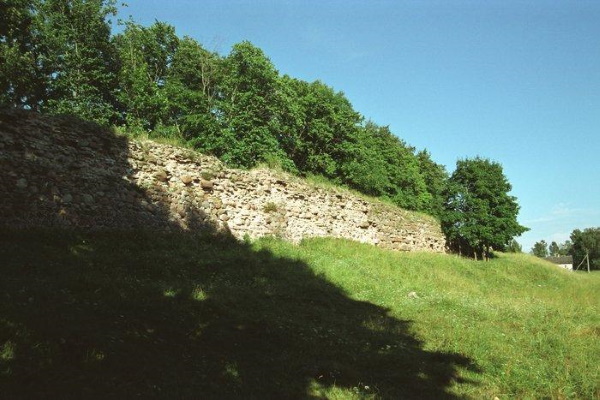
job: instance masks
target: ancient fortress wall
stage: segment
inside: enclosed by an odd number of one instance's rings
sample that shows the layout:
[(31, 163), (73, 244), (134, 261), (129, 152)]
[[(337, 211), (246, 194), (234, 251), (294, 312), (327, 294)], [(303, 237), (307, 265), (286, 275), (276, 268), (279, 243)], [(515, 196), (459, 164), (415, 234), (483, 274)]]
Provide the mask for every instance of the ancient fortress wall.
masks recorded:
[(225, 168), (217, 159), (180, 148), (148, 141), (136, 141), (117, 136), (113, 132), (71, 117), (48, 117), (29, 112), (0, 112), (0, 227), (20, 228), (35, 227), (70, 227), (101, 230), (120, 229), (209, 229), (229, 231), (238, 238), (274, 235), (296, 242), (306, 237), (325, 236), (346, 238), (396, 250), (444, 252), (445, 239), (435, 219), (374, 201), (370, 201), (340, 189), (316, 187), (290, 175), (266, 170), (243, 171)]

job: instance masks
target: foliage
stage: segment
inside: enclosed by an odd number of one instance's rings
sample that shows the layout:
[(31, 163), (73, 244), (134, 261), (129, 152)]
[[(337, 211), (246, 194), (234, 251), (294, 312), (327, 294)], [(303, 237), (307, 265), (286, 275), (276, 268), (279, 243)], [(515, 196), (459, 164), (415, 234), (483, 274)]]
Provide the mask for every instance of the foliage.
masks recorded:
[(512, 239), (509, 243), (506, 249), (507, 252), (514, 253), (521, 253), (522, 251), (522, 246), (514, 239)]
[(553, 240), (549, 246), (545, 240), (542, 240), (535, 243), (533, 248), (531, 250), (531, 254), (542, 258), (550, 256), (556, 257), (557, 256), (563, 256), (572, 255), (572, 244), (569, 239), (562, 243), (558, 243)]
[[(577, 267), (584, 259), (587, 253), (590, 264), (590, 269), (596, 270), (600, 270), (600, 227), (595, 228), (587, 228), (582, 231), (578, 229), (574, 230), (570, 236), (572, 243), (571, 253), (573, 256), (574, 267)], [(586, 264), (583, 268), (587, 268)]]
[(40, 62), (42, 50), (42, 43), (35, 15), (35, 7), (37, 3), (35, 0), (13, 0), (0, 2), (0, 61), (0, 105), (22, 107), (37, 109), (44, 96), (46, 75)]
[(0, 57), (3, 61), (0, 67), (0, 103), (55, 113), (70, 113), (105, 124), (113, 121), (115, 116), (114, 103), (116, 76), (115, 51), (110, 42), (110, 25), (107, 21), (107, 17), (115, 14), (114, 0), (74, 0), (69, 2), (61, 0), (13, 0), (0, 4)]
[(562, 256), (571, 255), (572, 253), (572, 244), (570, 240), (567, 240), (563, 243), (559, 244), (559, 255)]
[[(264, 163), (303, 176), (317, 176), (408, 209), (425, 212), (441, 219), (445, 213), (448, 194), (448, 175), (442, 165), (436, 164), (426, 150), (418, 151), (397, 137), (389, 128), (364, 119), (345, 95), (320, 81), (309, 82), (280, 74), (261, 49), (247, 41), (235, 44), (226, 56), (209, 51), (191, 37), (178, 37), (173, 26), (157, 21), (149, 26), (142, 26), (131, 19), (123, 23), (122, 31), (112, 36), (110, 18), (116, 13), (115, 0), (8, 0), (0, 4), (0, 55), (4, 62), (0, 64), (0, 105), (23, 107), (54, 113), (68, 113), (151, 138), (181, 143), (217, 157), (234, 167), (250, 168)], [(509, 224), (506, 228), (507, 235), (514, 235), (520, 230)]]
[(268, 202), (263, 206), (263, 210), (265, 213), (269, 213), (276, 212), (278, 209), (279, 208), (276, 203), (272, 202)]
[(178, 43), (178, 39), (172, 26), (158, 21), (148, 28), (143, 27), (129, 20), (125, 26), (125, 30), (113, 39), (119, 56), (120, 65), (119, 74), (119, 101), (124, 121), (127, 125), (145, 130), (154, 130), (157, 126), (170, 124), (169, 116), (170, 100), (165, 88), (167, 77)]
[(174, 55), (166, 86), (167, 95), (170, 102), (170, 120), (180, 131), (183, 137), (199, 150), (211, 154), (218, 154), (220, 150), (227, 146), (222, 141), (220, 130), (219, 87), (221, 60), (217, 54), (208, 51), (192, 38), (186, 37), (180, 40)]
[(114, 100), (116, 81), (116, 54), (110, 40), (111, 29), (106, 17), (116, 13), (113, 0), (73, 0), (68, 2), (63, 0), (46, 0), (41, 3), (36, 16), (45, 51), (42, 64), (47, 75), (47, 91), (42, 110), (54, 113), (71, 113), (87, 119), (106, 124), (114, 120)]
[(418, 158), (414, 155), (414, 148), (410, 147), (391, 133), (388, 127), (380, 127), (369, 121), (365, 126), (358, 130), (354, 140), (348, 146), (351, 157), (348, 162), (343, 165), (344, 179), (353, 187), (362, 192), (376, 196), (382, 196), (390, 199), (397, 205), (407, 209), (416, 210), (425, 210), (430, 203), (432, 196), (427, 190), (427, 186), (421, 171)]
[(422, 210), (436, 217), (441, 217), (444, 211), (445, 200), (444, 195), (446, 189), (447, 181), (449, 177), (443, 165), (435, 163), (431, 158), (431, 154), (426, 150), (421, 150), (417, 155), (420, 170), (426, 185), (427, 191), (431, 196), (429, 203), (424, 206)]
[(442, 218), (442, 226), (451, 247), (460, 253), (471, 254), (476, 258), (487, 258), (491, 248), (498, 250), (504, 250), (514, 236), (518, 236), (528, 229), (517, 222), (517, 216), (519, 208), (515, 197), (508, 195), (512, 187), (504, 175), (500, 164), (486, 159), (476, 158), (474, 159), (458, 160), (456, 169), (449, 180), (446, 199), (446, 211)]
[(560, 248), (556, 241), (552, 241), (550, 245), (548, 247), (548, 252), (549, 256), (556, 257), (560, 255)]
[(333, 180), (339, 180), (341, 173), (342, 165), (347, 158), (347, 151), (346, 147), (356, 131), (359, 123), (362, 118), (352, 107), (350, 103), (343, 93), (335, 91), (330, 87), (319, 81), (310, 83), (285, 76), (279, 80), (283, 95), (280, 117), (281, 133), (279, 140), (283, 149), (293, 162), (297, 169), (304, 174), (322, 175)]
[(234, 45), (230, 53), (223, 62), (224, 73), (221, 88), (223, 99), (221, 111), (224, 124), (224, 128), (221, 133), (224, 143), (221, 156), (229, 164), (240, 167), (251, 167), (274, 156), (283, 159), (287, 158), (279, 145), (277, 138), (278, 127), (277, 120), (278, 73), (274, 66), (261, 50), (249, 42), (245, 41)]
[(548, 246), (545, 240), (542, 240), (535, 243), (531, 251), (533, 255), (537, 256), (538, 257), (543, 258), (548, 256)]

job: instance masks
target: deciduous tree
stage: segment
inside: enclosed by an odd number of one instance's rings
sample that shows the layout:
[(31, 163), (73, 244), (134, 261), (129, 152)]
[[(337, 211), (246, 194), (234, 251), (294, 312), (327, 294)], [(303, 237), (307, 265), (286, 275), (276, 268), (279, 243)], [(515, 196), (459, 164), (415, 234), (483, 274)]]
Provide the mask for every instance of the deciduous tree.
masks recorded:
[(125, 122), (131, 127), (139, 128), (150, 131), (158, 127), (170, 124), (169, 113), (171, 106), (169, 97), (165, 89), (169, 72), (179, 41), (174, 29), (171, 25), (158, 21), (149, 27), (140, 26), (132, 21), (128, 21), (124, 31), (115, 37), (114, 41), (118, 52), (120, 64), (119, 77), (119, 91), (118, 96)]
[(421, 170), (419, 160), (415, 154), (415, 149), (407, 144), (392, 133), (388, 127), (381, 127), (372, 122), (367, 122), (364, 127), (359, 128), (353, 140), (348, 142), (347, 148), (349, 156), (342, 166), (344, 180), (356, 189), (369, 194), (388, 198), (399, 206), (407, 209), (424, 211), (430, 204), (432, 196), (427, 190), (427, 185)]
[(218, 54), (208, 51), (192, 38), (184, 37), (179, 43), (175, 52), (164, 89), (169, 103), (168, 116), (169, 124), (174, 126), (179, 134), (200, 151), (211, 154), (220, 154), (227, 147), (222, 141), (221, 132), (222, 128), (221, 113), (219, 106), (220, 94), (219, 86), (221, 79), (222, 59)]
[[(570, 236), (572, 243), (572, 251), (574, 266), (578, 266), (583, 261), (586, 256), (589, 257), (590, 269), (600, 269), (600, 227), (595, 228), (587, 228), (582, 231), (577, 229), (572, 232)], [(583, 268), (587, 268), (587, 264), (586, 266)]]
[(281, 146), (300, 172), (324, 176), (338, 182), (343, 181), (341, 167), (349, 158), (349, 146), (354, 138), (362, 118), (360, 114), (354, 110), (351, 104), (342, 92), (337, 92), (330, 87), (319, 81), (310, 83), (285, 76), (280, 81), (280, 91), (284, 96), (280, 98), (280, 102), (278, 117), (280, 124), (280, 134), (278, 138)]
[(542, 240), (535, 243), (531, 251), (533, 255), (537, 256), (538, 257), (543, 258), (548, 256), (548, 246), (545, 240)]
[(559, 255), (562, 256), (570, 255), (572, 250), (572, 242), (569, 240), (567, 240), (563, 243), (559, 244)]
[(221, 156), (224, 160), (235, 166), (250, 167), (260, 162), (272, 159), (278, 159), (285, 162), (287, 158), (280, 146), (277, 138), (279, 127), (279, 122), (277, 118), (278, 92), (278, 72), (270, 61), (260, 49), (249, 42), (245, 41), (233, 46), (231, 51), (224, 61), (224, 73), (221, 88), (223, 99), (220, 107), (224, 124), (222, 132), (224, 143), (223, 152)]
[(508, 245), (506, 249), (506, 251), (513, 253), (521, 253), (522, 251), (522, 246), (514, 239), (512, 239)]
[(6, 106), (23, 107), (37, 110), (45, 98), (47, 79), (49, 75), (45, 72), (41, 63), (43, 47), (38, 24), (36, 18), (36, 11), (40, 3), (35, 0), (9, 0), (0, 2), (0, 61), (0, 104)]
[(511, 186), (504, 174), (500, 164), (486, 159), (476, 158), (474, 159), (458, 160), (456, 169), (449, 180), (446, 199), (446, 210), (442, 218), (442, 225), (448, 239), (450, 247), (462, 253), (472, 254), (475, 258), (481, 257), (486, 258), (492, 248), (503, 250), (514, 237), (520, 235), (528, 229), (517, 222), (519, 207), (516, 198), (510, 195)]
[(116, 82), (116, 55), (111, 40), (111, 28), (107, 18), (117, 12), (113, 0), (46, 0), (41, 2), (36, 13), (36, 17), (45, 53), (41, 62), (44, 70), (48, 74), (47, 98), (43, 105), (43, 110), (55, 113), (69, 113), (102, 123), (108, 123), (114, 119), (114, 110)]
[(552, 241), (548, 248), (548, 252), (550, 256), (555, 257), (559, 256), (560, 254), (560, 249), (558, 244), (554, 241)]
[(421, 173), (425, 181), (427, 190), (431, 196), (429, 203), (421, 210), (435, 216), (439, 217), (443, 214), (445, 200), (444, 195), (448, 178), (449, 178), (444, 166), (436, 163), (432, 160), (431, 155), (426, 149), (418, 153), (417, 156)]

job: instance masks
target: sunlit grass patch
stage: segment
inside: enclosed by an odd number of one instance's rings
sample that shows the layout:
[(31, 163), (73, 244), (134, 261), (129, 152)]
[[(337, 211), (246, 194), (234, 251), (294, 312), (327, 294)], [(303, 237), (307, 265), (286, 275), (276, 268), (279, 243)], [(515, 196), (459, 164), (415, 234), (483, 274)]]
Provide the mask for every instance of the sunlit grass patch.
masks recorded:
[(562, 398), (587, 399), (598, 398), (600, 335), (599, 274), (568, 273), (527, 255), (501, 255), (489, 262), (477, 262), (448, 255), (392, 252), (345, 240), (313, 239), (294, 245), (272, 238), (240, 243), (224, 237), (150, 233), (58, 234), (54, 232), (19, 232), (1, 236), (0, 373), (8, 398), (60, 397), (67, 389), (76, 397), (138, 397), (192, 398), (201, 392), (206, 398), (307, 398), (311, 396), (335, 399), (458, 398)]
[(0, 360), (6, 361), (10, 361), (11, 360), (15, 357), (15, 352), (16, 346), (11, 340), (7, 340), (1, 347), (0, 345)]

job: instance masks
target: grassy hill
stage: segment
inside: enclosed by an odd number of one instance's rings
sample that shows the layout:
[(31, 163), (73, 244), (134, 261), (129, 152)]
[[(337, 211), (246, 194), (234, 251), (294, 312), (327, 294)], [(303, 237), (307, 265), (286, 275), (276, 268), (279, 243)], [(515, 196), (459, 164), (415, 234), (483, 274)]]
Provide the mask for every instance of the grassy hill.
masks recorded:
[(401, 399), (520, 398), (587, 399), (600, 398), (600, 275), (566, 272), (531, 256), (502, 254), (488, 263), (476, 262), (447, 255), (391, 252), (343, 240), (314, 239), (297, 246), (270, 238), (244, 244), (219, 235), (158, 234), (139, 232), (86, 233), (16, 231), (0, 233), (0, 398), (154, 398)]

